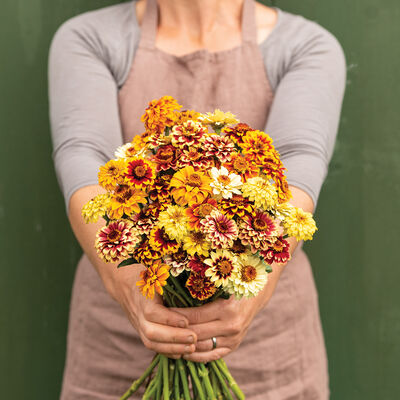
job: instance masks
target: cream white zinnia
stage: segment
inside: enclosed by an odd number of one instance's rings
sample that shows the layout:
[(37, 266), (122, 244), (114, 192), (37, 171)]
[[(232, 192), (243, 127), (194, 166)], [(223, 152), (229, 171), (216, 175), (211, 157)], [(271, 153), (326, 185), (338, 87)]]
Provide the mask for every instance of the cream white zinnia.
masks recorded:
[(211, 176), (213, 180), (210, 185), (213, 189), (213, 193), (218, 196), (222, 196), (222, 197), (227, 199), (232, 198), (232, 194), (241, 194), (240, 188), (242, 187), (242, 181), (240, 176), (234, 173), (230, 173), (226, 168), (222, 166), (219, 170), (215, 167), (211, 168)]
[(268, 279), (268, 274), (266, 271), (266, 266), (260, 258), (251, 254), (248, 252), (238, 257), (239, 267), (234, 274), (227, 289), (228, 293), (235, 295), (236, 299), (240, 299), (243, 297), (252, 297), (257, 295), (264, 287)]

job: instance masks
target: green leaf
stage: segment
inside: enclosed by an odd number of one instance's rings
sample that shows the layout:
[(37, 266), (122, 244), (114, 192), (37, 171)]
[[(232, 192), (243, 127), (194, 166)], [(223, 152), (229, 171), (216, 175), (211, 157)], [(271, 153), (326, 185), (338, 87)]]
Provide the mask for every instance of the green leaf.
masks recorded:
[(137, 264), (138, 262), (135, 258), (131, 257), (132, 258), (129, 258), (125, 260), (124, 260), (119, 264), (117, 268), (118, 268), (134, 264)]
[(269, 273), (273, 272), (273, 270), (271, 266), (269, 265), (267, 265), (266, 268), (266, 272)]

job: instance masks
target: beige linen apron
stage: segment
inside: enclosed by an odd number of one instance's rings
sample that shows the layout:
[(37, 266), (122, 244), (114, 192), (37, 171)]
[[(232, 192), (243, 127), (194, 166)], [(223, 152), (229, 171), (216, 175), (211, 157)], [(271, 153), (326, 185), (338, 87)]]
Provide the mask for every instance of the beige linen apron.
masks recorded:
[[(273, 96), (257, 41), (254, 0), (245, 0), (242, 15), (242, 42), (239, 46), (223, 51), (213, 52), (203, 49), (181, 56), (169, 54), (155, 47), (158, 18), (157, 0), (148, 0), (141, 28), (141, 37), (128, 78), (119, 93), (120, 118), (125, 142), (131, 141), (134, 135), (142, 133), (144, 129), (140, 119), (150, 100), (166, 95), (174, 96), (185, 109), (194, 109), (201, 112), (212, 111), (217, 108), (236, 114), (240, 120), (257, 129), (264, 130)], [(320, 322), (316, 291), (309, 262), (304, 252), (299, 248), (282, 274), (277, 288), (268, 306), (256, 316), (244, 341), (238, 349), (225, 358), (232, 372), (249, 400), (324, 400), (328, 398), (327, 364)], [(132, 380), (140, 375), (151, 360), (153, 353), (147, 350), (119, 306), (108, 294), (94, 268), (84, 254), (79, 263), (74, 284), (69, 323), (67, 358), (61, 400), (117, 399), (124, 392)], [(134, 398), (140, 398), (141, 392)]]

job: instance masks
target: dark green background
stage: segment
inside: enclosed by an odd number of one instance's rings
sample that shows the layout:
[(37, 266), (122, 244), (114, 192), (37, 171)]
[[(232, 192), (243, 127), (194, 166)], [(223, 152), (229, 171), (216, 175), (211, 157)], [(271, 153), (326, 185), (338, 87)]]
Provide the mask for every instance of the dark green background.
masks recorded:
[[(330, 363), (332, 400), (394, 400), (400, 398), (400, 382), (398, 368), (400, 352), (400, 292), (398, 288), (400, 280), (397, 257), (398, 198), (400, 194), (399, 165), (400, 49), (400, 3), (396, 0), (358, 0), (346, 1), (280, 0), (273, 3), (279, 7), (315, 20), (335, 34), (344, 48), (348, 66), (348, 81), (338, 140), (328, 177), (321, 193), (317, 215), (320, 230), (313, 243), (306, 247), (311, 258), (320, 295), (321, 311)], [(69, 300), (74, 270), (80, 251), (69, 228), (53, 170), (48, 118), (47, 87), (47, 54), (50, 41), (57, 27), (70, 16), (118, 2), (107, 0), (2, 0), (0, 7), (0, 161), (0, 224), (1, 228), (0, 329), (0, 398), (16, 400), (24, 398), (53, 400), (58, 397), (63, 369)]]

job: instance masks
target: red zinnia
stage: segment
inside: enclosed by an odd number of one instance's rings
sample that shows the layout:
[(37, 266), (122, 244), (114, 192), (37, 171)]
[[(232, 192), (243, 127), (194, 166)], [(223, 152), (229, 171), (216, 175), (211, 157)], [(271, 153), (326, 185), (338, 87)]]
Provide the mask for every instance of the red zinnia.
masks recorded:
[(141, 158), (137, 158), (130, 161), (128, 164), (126, 176), (127, 178), (134, 186), (139, 187), (152, 184), (155, 178), (155, 173), (153, 168), (148, 161)]
[(215, 293), (217, 289), (210, 279), (204, 276), (204, 277), (198, 274), (192, 272), (189, 277), (186, 283), (186, 286), (193, 298), (203, 301), (211, 297)]
[(260, 254), (268, 264), (276, 263), (280, 264), (284, 264), (290, 260), (291, 256), (289, 251), (290, 245), (287, 240), (286, 240), (281, 236), (276, 239), (276, 240), (272, 245), (265, 250), (260, 250)]

